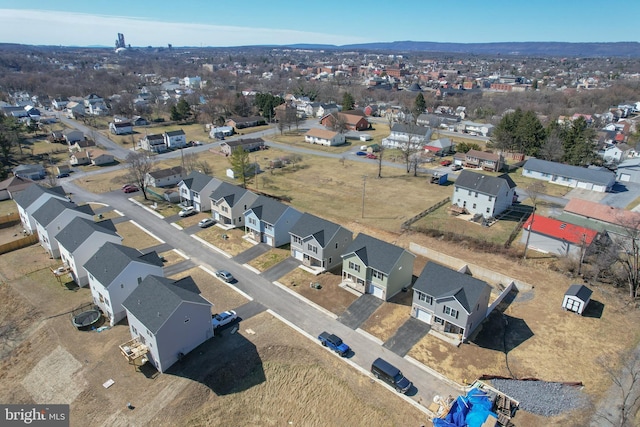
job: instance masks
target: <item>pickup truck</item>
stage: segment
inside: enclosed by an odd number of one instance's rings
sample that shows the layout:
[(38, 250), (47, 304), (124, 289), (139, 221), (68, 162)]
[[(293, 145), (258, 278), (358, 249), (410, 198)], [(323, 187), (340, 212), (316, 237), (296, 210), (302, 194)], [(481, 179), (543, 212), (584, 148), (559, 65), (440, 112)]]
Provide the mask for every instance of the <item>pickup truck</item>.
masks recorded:
[(333, 334), (329, 334), (328, 332), (322, 332), (318, 337), (318, 338), (322, 345), (329, 348), (339, 354), (343, 357), (347, 356), (350, 350), (350, 347), (344, 343), (339, 337)]

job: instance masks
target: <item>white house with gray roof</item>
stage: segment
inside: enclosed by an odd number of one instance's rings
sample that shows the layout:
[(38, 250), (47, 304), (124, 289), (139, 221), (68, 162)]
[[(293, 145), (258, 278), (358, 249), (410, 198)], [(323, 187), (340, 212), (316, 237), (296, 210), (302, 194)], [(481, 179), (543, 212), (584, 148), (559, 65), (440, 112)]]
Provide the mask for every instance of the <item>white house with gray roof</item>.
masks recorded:
[(61, 186), (49, 188), (41, 186), (37, 184), (31, 184), (22, 191), (15, 195), (13, 199), (16, 204), (23, 228), (29, 233), (33, 233), (36, 229), (36, 225), (32, 215), (37, 210), (50, 198), (56, 198), (60, 200), (68, 201), (65, 191)]
[(104, 243), (109, 242), (120, 244), (123, 238), (117, 234), (115, 226), (111, 220), (106, 220), (98, 222), (94, 222), (81, 217), (76, 217), (59, 232), (55, 237), (58, 243), (61, 258), (64, 264), (70, 268), (72, 276), (77, 285), (81, 287), (88, 285), (89, 281), (88, 275), (83, 266), (89, 259)]
[(176, 281), (150, 274), (138, 285), (122, 304), (126, 312), (131, 336), (147, 347), (147, 359), (160, 372), (166, 372), (171, 366), (198, 346), (213, 336), (211, 303), (200, 295), (191, 276)]
[(244, 226), (244, 214), (257, 199), (258, 195), (244, 188), (223, 181), (216, 189), (212, 191), (209, 197), (211, 204), (212, 217), (220, 224), (231, 227), (240, 227)]
[(170, 149), (176, 149), (183, 148), (187, 146), (186, 136), (184, 131), (181, 129), (173, 131), (168, 131), (163, 134), (165, 145)]
[(47, 251), (52, 258), (60, 258), (60, 250), (55, 236), (76, 217), (81, 217), (93, 221), (94, 210), (88, 205), (78, 206), (71, 202), (54, 197), (47, 200), (40, 208), (33, 213), (33, 217), (41, 246)]
[(390, 131), (390, 135), (382, 140), (382, 146), (389, 148), (400, 148), (408, 146), (416, 149), (420, 149), (430, 141), (433, 132), (431, 128), (417, 125), (410, 125), (399, 123), (394, 123)]
[(554, 162), (532, 158), (525, 163), (522, 169), (523, 176), (569, 187), (586, 189), (598, 192), (606, 192), (611, 190), (616, 181), (616, 177), (614, 173), (604, 168), (596, 168), (575, 166)]
[(413, 267), (416, 256), (402, 248), (367, 235), (360, 232), (342, 255), (342, 279), (345, 284), (361, 293), (369, 293), (383, 300), (387, 301), (404, 288), (408, 287), (412, 284)]
[(176, 166), (174, 167), (166, 168), (152, 171), (147, 173), (145, 177), (145, 185), (153, 187), (166, 187), (178, 184), (178, 183), (184, 179), (185, 175), (184, 168), (181, 166)]
[(331, 270), (343, 264), (341, 256), (351, 243), (353, 239), (353, 232), (337, 224), (308, 213), (304, 213), (290, 231), (291, 240), (290, 245), (292, 257), (301, 261), (305, 266), (310, 267), (320, 272)]
[(413, 286), (413, 298), (411, 316), (427, 323), (435, 330), (443, 333), (456, 335), (461, 342), (465, 341), (482, 322), (486, 318), (491, 290), (489, 285), (483, 281), (432, 262), (428, 262)]
[(209, 197), (212, 191), (218, 187), (223, 182), (220, 180), (196, 171), (193, 171), (181, 181), (178, 184), (180, 195), (180, 203), (184, 206), (192, 206), (199, 212), (211, 210), (211, 203)]
[(144, 254), (137, 249), (110, 242), (106, 243), (92, 255), (84, 265), (89, 279), (89, 285), (94, 303), (100, 307), (103, 312), (110, 320), (110, 325), (113, 326), (127, 316), (122, 304), (133, 291), (148, 275), (163, 276), (163, 262), (155, 251)]
[(265, 243), (270, 246), (277, 247), (290, 243), (290, 237), (289, 232), (302, 215), (302, 213), (294, 208), (269, 197), (260, 195), (244, 213), (245, 230), (250, 235), (252, 239), (258, 242)]
[(487, 175), (480, 173), (467, 170), (463, 170), (455, 181), (452, 199), (452, 203), (457, 206), (465, 209), (472, 215), (480, 214), (487, 218), (496, 216), (510, 207), (515, 200), (515, 191), (516, 185), (512, 179), (506, 174), (496, 177)]

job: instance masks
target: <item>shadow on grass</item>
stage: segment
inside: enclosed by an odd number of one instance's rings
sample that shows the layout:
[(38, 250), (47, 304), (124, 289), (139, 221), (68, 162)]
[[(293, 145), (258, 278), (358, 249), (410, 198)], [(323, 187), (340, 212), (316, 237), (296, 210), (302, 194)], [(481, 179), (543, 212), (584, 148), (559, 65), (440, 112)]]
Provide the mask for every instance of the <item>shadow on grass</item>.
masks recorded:
[(535, 335), (523, 319), (513, 317), (494, 310), (486, 320), (482, 326), (482, 330), (471, 340), (472, 343), (486, 349), (508, 353), (522, 344)]
[(591, 299), (582, 313), (583, 317), (596, 318), (600, 319), (603, 313), (605, 305), (601, 302), (596, 300)]

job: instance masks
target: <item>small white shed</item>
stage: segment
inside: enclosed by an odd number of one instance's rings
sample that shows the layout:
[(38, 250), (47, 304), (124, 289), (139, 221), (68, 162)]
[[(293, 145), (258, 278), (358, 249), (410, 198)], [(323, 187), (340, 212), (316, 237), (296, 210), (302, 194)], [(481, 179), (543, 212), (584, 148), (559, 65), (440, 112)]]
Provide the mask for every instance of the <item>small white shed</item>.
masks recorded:
[(575, 312), (577, 314), (583, 315), (582, 314), (590, 300), (592, 293), (590, 289), (583, 285), (576, 284), (572, 284), (567, 291), (564, 296), (562, 307), (563, 309)]

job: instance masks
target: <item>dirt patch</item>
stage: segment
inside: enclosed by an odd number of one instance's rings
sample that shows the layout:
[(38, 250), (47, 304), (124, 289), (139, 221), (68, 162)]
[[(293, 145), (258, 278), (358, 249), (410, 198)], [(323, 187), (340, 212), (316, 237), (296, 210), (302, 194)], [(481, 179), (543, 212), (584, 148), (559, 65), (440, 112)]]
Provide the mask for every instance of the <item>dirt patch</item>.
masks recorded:
[(196, 235), (216, 247), (232, 256), (235, 256), (248, 249), (254, 245), (241, 237), (245, 234), (239, 229), (226, 230), (213, 226), (198, 232)]
[(400, 292), (388, 301), (383, 303), (369, 318), (360, 328), (383, 341), (386, 341), (393, 336), (398, 329), (410, 316), (413, 293), (411, 290), (407, 292)]
[(166, 267), (177, 264), (181, 262), (187, 260), (175, 250), (171, 250), (169, 251), (163, 252), (159, 254), (158, 254), (163, 260), (163, 266)]
[(0, 244), (4, 244), (7, 243), (12, 242), (25, 236), (24, 229), (21, 222), (19, 221), (11, 225), (0, 228)]
[(82, 368), (82, 364), (63, 348), (59, 346), (40, 360), (36, 365), (23, 379), (22, 384), (26, 390), (33, 398), (36, 403), (45, 404), (69, 404), (73, 402), (79, 394), (83, 391), (86, 384), (81, 375), (75, 375)]
[[(279, 282), (286, 286), (297, 293), (324, 308), (338, 315), (343, 313), (350, 304), (358, 298), (358, 296), (339, 287), (341, 280), (341, 276), (326, 272), (317, 276), (298, 268), (279, 279)], [(316, 289), (310, 284), (320, 283), (320, 289)]]
[(161, 242), (139, 227), (130, 221), (120, 223), (116, 224), (116, 231), (123, 239), (121, 244), (125, 246), (134, 247), (132, 248), (141, 249), (148, 248), (160, 244)]

